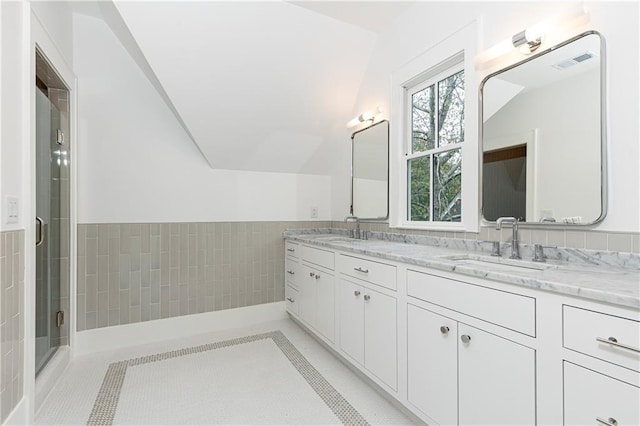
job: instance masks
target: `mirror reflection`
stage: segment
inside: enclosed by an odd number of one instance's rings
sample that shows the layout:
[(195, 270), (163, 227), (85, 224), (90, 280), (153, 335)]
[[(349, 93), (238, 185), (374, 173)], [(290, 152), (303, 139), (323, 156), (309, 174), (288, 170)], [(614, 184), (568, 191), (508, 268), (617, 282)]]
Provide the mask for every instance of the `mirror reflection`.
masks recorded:
[(357, 132), (352, 135), (352, 193), (350, 214), (361, 219), (376, 219), (383, 220), (388, 217), (388, 158), (389, 136), (389, 121), (383, 120)]
[(483, 214), (486, 220), (493, 221), (502, 216), (512, 216), (529, 223), (547, 222), (565, 224), (589, 224), (601, 220), (604, 215), (603, 178), (603, 118), (602, 86), (604, 65), (602, 43), (599, 34), (590, 31), (531, 59), (487, 77), (481, 87), (483, 123), (482, 134), (482, 196)]

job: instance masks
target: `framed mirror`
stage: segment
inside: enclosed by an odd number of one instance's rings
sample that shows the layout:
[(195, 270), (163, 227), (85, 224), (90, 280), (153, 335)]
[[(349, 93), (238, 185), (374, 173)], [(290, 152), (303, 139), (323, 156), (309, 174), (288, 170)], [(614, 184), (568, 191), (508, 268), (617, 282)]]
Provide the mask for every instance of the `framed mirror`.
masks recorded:
[(389, 124), (388, 120), (382, 120), (362, 130), (352, 133), (351, 200), (350, 215), (367, 220), (387, 220), (389, 208), (388, 195), (389, 169)]
[(590, 225), (601, 221), (606, 213), (606, 199), (605, 58), (604, 41), (598, 32), (589, 31), (551, 48), (531, 58), (487, 76), (480, 86), (481, 112), (482, 210), (485, 221), (494, 221), (501, 216), (511, 216), (527, 223)]

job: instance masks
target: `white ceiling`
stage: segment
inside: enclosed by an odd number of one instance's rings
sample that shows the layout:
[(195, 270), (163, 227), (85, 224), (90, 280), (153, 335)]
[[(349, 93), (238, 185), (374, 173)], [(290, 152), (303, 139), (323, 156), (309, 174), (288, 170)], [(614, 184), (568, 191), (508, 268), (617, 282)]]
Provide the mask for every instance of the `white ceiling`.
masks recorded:
[[(360, 85), (376, 40), (376, 34), (408, 6), (408, 2), (298, 2), (294, 4), (280, 1), (258, 2), (141, 2), (115, 1), (115, 6), (143, 58), (137, 61), (152, 81), (157, 78), (156, 88), (174, 112), (212, 167), (222, 169), (286, 172), (321, 173), (327, 167), (309, 167), (315, 160), (327, 157), (320, 153), (350, 118)], [(349, 132), (344, 129), (344, 139), (348, 143)]]

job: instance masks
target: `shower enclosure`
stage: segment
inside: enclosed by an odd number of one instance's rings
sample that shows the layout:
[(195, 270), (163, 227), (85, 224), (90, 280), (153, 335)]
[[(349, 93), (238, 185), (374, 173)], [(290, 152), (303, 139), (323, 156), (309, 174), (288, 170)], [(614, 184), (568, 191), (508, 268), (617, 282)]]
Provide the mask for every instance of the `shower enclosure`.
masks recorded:
[(69, 169), (71, 155), (68, 141), (69, 129), (69, 90), (62, 79), (40, 51), (36, 51), (36, 93), (35, 97), (36, 111), (36, 284), (35, 328), (36, 342), (35, 370), (38, 374), (60, 346), (67, 345), (69, 335), (65, 312), (69, 312), (70, 258), (70, 231), (69, 227), (70, 205), (70, 192)]

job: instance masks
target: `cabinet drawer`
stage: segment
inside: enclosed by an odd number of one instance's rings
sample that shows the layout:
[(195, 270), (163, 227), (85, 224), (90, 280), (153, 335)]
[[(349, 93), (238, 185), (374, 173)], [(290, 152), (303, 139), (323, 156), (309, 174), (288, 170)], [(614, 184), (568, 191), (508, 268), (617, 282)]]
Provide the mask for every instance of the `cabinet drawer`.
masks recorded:
[(397, 290), (396, 275), (396, 267), (394, 266), (347, 255), (340, 255), (338, 261), (339, 271), (346, 275), (364, 280), (393, 290)]
[(467, 315), (535, 337), (535, 298), (458, 281), (424, 273), (407, 270), (407, 287), (408, 295)]
[(300, 273), (299, 266), (298, 262), (290, 258), (285, 258), (285, 278), (287, 283), (296, 287), (298, 286), (298, 282)]
[(299, 304), (298, 300), (299, 292), (293, 287), (287, 284), (286, 289), (286, 310), (298, 316), (298, 308)]
[(287, 241), (285, 243), (285, 252), (286, 256), (289, 256), (295, 258), (299, 258), (300, 246), (299, 244)]
[(302, 259), (307, 262), (324, 267), (333, 271), (334, 267), (334, 252), (312, 247), (306, 246), (302, 246)]
[(600, 419), (612, 424), (625, 425), (640, 425), (640, 389), (629, 384), (568, 362), (564, 362), (564, 425), (593, 425), (606, 426)]
[[(563, 309), (563, 346), (570, 349), (640, 372), (640, 322), (633, 320), (565, 305)], [(628, 347), (617, 346), (606, 342), (610, 339), (616, 340), (620, 344)], [(596, 339), (605, 340), (603, 342)]]

